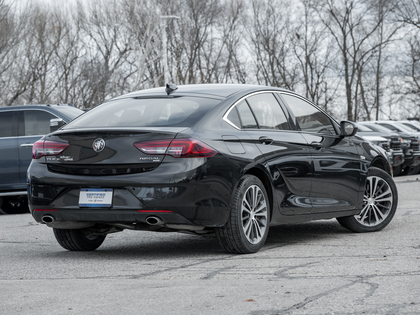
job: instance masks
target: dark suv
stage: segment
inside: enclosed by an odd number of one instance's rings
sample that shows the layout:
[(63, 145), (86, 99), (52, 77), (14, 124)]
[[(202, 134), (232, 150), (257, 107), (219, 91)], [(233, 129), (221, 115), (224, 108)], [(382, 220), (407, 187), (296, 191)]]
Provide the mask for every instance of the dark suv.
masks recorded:
[(26, 205), (27, 201), (26, 178), (26, 172), (32, 157), (32, 145), (44, 135), (50, 133), (50, 124), (54, 125), (58, 127), (70, 121), (84, 112), (72, 106), (67, 105), (30, 105), (20, 106), (0, 107), (0, 208), (0, 212), (9, 213), (28, 212)]

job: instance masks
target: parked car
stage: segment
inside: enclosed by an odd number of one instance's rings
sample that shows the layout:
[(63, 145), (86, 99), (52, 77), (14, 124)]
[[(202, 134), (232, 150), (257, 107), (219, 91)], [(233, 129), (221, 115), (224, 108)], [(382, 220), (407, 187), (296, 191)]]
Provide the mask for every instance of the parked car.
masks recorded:
[(57, 127), (72, 120), (83, 112), (71, 106), (63, 105), (27, 105), (25, 106), (20, 106), (0, 107), (0, 151), (1, 153), (0, 158), (0, 211), (7, 213), (28, 212), (27, 201), (27, 190), (26, 175), (27, 169), (32, 159), (32, 145), (44, 135), (50, 132), (50, 127), (51, 121)]
[(408, 144), (404, 150), (405, 156), (405, 162), (402, 167), (401, 174), (414, 174), (418, 172), (420, 168), (420, 133), (413, 129), (399, 122), (395, 121), (376, 121), (375, 123), (387, 128), (392, 131), (398, 133)]
[(420, 122), (416, 120), (403, 120), (398, 122), (400, 123), (416, 131), (416, 132), (420, 132)]
[(51, 227), (58, 242), (63, 248), (73, 251), (94, 250), (102, 244), (107, 234), (124, 230), (178, 231), (204, 235), (215, 235), (224, 249), (232, 253), (255, 253), (262, 247), (266, 239), (270, 225), (334, 218), (343, 226), (355, 232), (369, 232), (381, 230), (389, 224), (396, 210), (398, 197), (388, 157), (383, 149), (355, 135), (357, 128), (354, 123), (343, 121), (339, 123), (314, 104), (295, 93), (277, 88), (250, 85), (208, 84), (148, 89), (115, 98), (96, 107), (62, 128), (44, 137), (33, 146), (33, 159), (28, 171), (29, 206), (34, 219)]
[[(362, 123), (357, 123), (358, 130), (357, 135), (361, 136), (365, 139), (372, 142), (377, 145), (381, 146), (388, 154), (390, 158), (391, 164), (394, 170), (402, 165), (404, 161), (404, 154), (401, 148), (402, 139), (397, 134), (389, 133), (385, 130), (385, 132), (381, 131), (374, 130), (369, 126)], [(379, 127), (378, 129), (383, 128)]]

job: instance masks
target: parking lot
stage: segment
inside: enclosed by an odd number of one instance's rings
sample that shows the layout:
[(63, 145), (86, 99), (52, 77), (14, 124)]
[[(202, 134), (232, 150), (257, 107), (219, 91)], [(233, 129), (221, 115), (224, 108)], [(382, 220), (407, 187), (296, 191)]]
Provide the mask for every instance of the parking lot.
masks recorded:
[(55, 240), (51, 229), (36, 223), (29, 214), (0, 216), (0, 286), (2, 290), (0, 314), (103, 314), (107, 313), (136, 314), (364, 314), (420, 314), (420, 214), (419, 207), (420, 175), (395, 177), (399, 191), (399, 207), (393, 222), (382, 232), (367, 234), (350, 233), (333, 220), (275, 227), (271, 229), (267, 242), (261, 251), (252, 255), (227, 255), (219, 246), (214, 238), (204, 238), (177, 233), (127, 232), (109, 235), (101, 248), (94, 252), (69, 252), (62, 249)]

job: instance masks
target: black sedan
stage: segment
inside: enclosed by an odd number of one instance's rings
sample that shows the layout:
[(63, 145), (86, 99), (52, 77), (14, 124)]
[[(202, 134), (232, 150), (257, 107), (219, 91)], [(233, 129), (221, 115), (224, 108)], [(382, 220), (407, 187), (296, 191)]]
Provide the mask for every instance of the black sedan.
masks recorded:
[(255, 253), (264, 245), (270, 225), (334, 218), (343, 226), (355, 232), (368, 232), (380, 230), (389, 224), (396, 210), (398, 197), (388, 158), (383, 150), (355, 135), (357, 128), (353, 123), (345, 121), (339, 123), (314, 104), (293, 92), (262, 86), (209, 84), (177, 86), (173, 85), (131, 93), (111, 100), (93, 109), (67, 125), (36, 142), (33, 148), (33, 159), (28, 172), (28, 189), (30, 209), (34, 219), (52, 228), (59, 244), (66, 249), (76, 251), (94, 250), (101, 245), (107, 234), (124, 230), (179, 231), (205, 235), (215, 235), (226, 251), (234, 253)]

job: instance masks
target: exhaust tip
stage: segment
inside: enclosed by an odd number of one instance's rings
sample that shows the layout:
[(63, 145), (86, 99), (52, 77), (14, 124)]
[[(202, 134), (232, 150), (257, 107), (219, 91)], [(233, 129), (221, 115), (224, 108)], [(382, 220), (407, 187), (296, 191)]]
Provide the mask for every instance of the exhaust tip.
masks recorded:
[(148, 216), (146, 219), (146, 223), (150, 225), (164, 225), (164, 224), (163, 220), (156, 216)]
[(53, 216), (49, 215), (44, 215), (41, 219), (41, 220), (44, 224), (48, 224), (54, 222), (55, 220), (55, 218)]

